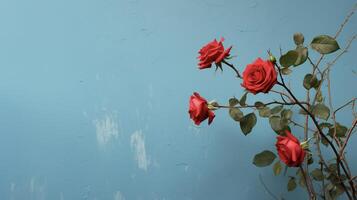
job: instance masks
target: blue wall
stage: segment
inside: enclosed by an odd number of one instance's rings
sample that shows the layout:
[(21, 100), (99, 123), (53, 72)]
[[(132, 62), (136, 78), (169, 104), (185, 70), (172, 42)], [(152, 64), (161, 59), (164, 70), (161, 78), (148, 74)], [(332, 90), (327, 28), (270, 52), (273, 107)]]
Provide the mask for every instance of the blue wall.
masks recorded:
[[(164, 200), (270, 199), (259, 180), (259, 173), (273, 193), (292, 199), (302, 199), (306, 197), (302, 189), (289, 193), (285, 190), (287, 177), (274, 177), (271, 168), (261, 169), (250, 164), (254, 154), (265, 149), (274, 149), (275, 135), (268, 127), (266, 120), (260, 120), (250, 136), (243, 136), (238, 125), (230, 119), (226, 111), (218, 111), (214, 122), (209, 128), (205, 123), (200, 127), (194, 126), (187, 114), (188, 100), (193, 91), (199, 91), (205, 98), (223, 101), (234, 95), (240, 97), (244, 92), (231, 71), (225, 70), (223, 74), (212, 70), (198, 71), (196, 58), (198, 49), (208, 41), (224, 36), (226, 45), (235, 45), (231, 53), (239, 56), (234, 60), (236, 65), (243, 66), (259, 56), (264, 57), (268, 48), (277, 54), (280, 46), (286, 50), (293, 47), (292, 34), (297, 31), (303, 32), (308, 43), (313, 36), (324, 33), (333, 35), (355, 1), (321, 0), (312, 1), (260, 0), (150, 0), (63, 0), (59, 1), (37, 0), (0, 0), (0, 191), (1, 199), (18, 200), (69, 199)], [(356, 95), (356, 75), (350, 71), (357, 68), (354, 56), (357, 51), (355, 44), (334, 69), (332, 79), (336, 106)], [(344, 47), (347, 39), (357, 30), (357, 16), (354, 16), (338, 40)], [(311, 69), (308, 64), (294, 70), (293, 87), (301, 87), (302, 75)], [(357, 160), (350, 154), (352, 171), (357, 175)], [(349, 113), (340, 117), (344, 124), (349, 125), (351, 119)], [(351, 140), (350, 152), (356, 152), (357, 137)], [(266, 96), (251, 96), (247, 100), (253, 102), (258, 99), (268, 100)], [(296, 129), (297, 135), (302, 136), (301, 130)], [(302, 89), (297, 95), (304, 97)], [(302, 120), (298, 115), (295, 120)]]

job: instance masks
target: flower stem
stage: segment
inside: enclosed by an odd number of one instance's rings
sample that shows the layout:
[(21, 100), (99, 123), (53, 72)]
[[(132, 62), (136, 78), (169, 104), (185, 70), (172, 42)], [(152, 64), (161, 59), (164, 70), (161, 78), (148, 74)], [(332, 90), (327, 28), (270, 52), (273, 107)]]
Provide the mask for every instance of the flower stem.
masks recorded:
[(223, 60), (222, 62), (231, 68), (235, 71), (237, 77), (241, 79), (242, 79), (242, 77), (239, 72), (234, 66), (234, 65), (227, 62), (228, 61)]

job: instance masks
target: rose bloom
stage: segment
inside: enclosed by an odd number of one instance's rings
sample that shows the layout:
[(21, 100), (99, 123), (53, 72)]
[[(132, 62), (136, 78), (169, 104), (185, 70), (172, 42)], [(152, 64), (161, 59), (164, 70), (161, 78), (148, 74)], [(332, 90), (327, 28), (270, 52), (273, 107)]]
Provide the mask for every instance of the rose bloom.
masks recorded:
[(211, 68), (212, 63), (220, 64), (224, 59), (228, 57), (232, 46), (227, 49), (224, 49), (224, 47), (222, 43), (224, 40), (224, 38), (220, 38), (222, 39), (218, 42), (216, 39), (204, 46), (204, 47), (200, 49), (198, 58), (199, 60), (199, 69)]
[(278, 154), (282, 162), (284, 162), (287, 166), (292, 167), (299, 167), (303, 162), (306, 154), (304, 149), (302, 148), (298, 139), (294, 136), (287, 130), (285, 131), (286, 135), (287, 136), (277, 136), (276, 149), (277, 147)]
[(269, 92), (272, 87), (277, 83), (277, 73), (274, 67), (274, 64), (270, 61), (265, 61), (260, 58), (257, 58), (253, 63), (249, 64), (248, 64), (243, 73), (243, 82), (241, 85), (247, 90), (252, 93), (255, 94), (262, 92), (265, 93)]
[(209, 109), (207, 101), (197, 93), (196, 92), (190, 97), (189, 106), (189, 111), (190, 117), (194, 122), (196, 125), (200, 125), (200, 123), (208, 118), (208, 124), (211, 124), (215, 116), (214, 112)]

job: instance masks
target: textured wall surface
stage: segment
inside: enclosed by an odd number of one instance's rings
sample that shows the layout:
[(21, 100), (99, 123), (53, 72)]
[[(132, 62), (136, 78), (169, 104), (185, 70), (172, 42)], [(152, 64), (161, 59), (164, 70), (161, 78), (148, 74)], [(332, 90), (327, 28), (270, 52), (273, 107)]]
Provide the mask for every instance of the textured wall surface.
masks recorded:
[[(236, 65), (243, 66), (258, 57), (266, 57), (266, 50), (270, 48), (277, 55), (280, 46), (285, 50), (293, 47), (292, 34), (297, 31), (303, 32), (308, 43), (313, 36), (324, 33), (333, 35), (355, 1), (321, 0), (310, 1), (264, 0), (63, 0), (58, 1), (42, 0), (0, 0), (0, 9), (0, 198), (12, 200), (88, 200), (197, 200), (270, 199), (259, 180), (259, 174), (274, 193), (290, 199), (305, 199), (305, 193), (300, 188), (290, 194), (286, 190), (287, 177), (274, 177), (271, 168), (258, 169), (250, 163), (256, 152), (266, 149), (274, 150), (275, 135), (270, 129), (267, 120), (260, 120), (250, 136), (243, 136), (238, 125), (229, 118), (227, 112), (219, 110), (213, 124), (209, 127), (204, 123), (199, 127), (194, 126), (187, 115), (188, 99), (193, 91), (199, 91), (205, 98), (225, 101), (234, 95), (240, 97), (244, 92), (228, 68), (222, 73), (211, 70), (199, 71), (196, 66), (197, 51), (204, 44), (214, 38), (226, 37), (225, 45), (234, 44), (232, 53), (238, 56), (234, 61)], [(357, 75), (351, 71), (357, 69), (356, 59), (357, 47), (356, 43), (333, 70), (332, 80), (336, 106), (356, 95)], [(338, 40), (343, 47), (347, 40), (357, 29), (357, 16), (354, 16)], [(291, 87), (300, 87), (304, 73), (311, 69), (308, 64), (295, 69)], [(356, 155), (349, 155), (353, 172), (357, 175), (357, 164)], [(349, 125), (351, 119), (349, 113), (338, 116), (344, 124)], [(357, 136), (351, 139), (350, 152), (357, 152)], [(248, 101), (267, 100), (267, 96), (249, 95)], [(301, 129), (294, 129), (297, 135), (302, 136)], [(297, 96), (305, 97), (302, 89)], [(296, 116), (296, 120), (302, 120), (301, 116)]]

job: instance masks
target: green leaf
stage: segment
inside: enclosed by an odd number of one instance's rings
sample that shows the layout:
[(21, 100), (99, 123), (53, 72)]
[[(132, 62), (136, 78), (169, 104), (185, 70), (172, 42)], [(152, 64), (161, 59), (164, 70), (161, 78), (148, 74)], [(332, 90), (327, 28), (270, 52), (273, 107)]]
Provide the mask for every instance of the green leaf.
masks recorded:
[(239, 104), (239, 100), (237, 98), (233, 97), (234, 98), (230, 98), (229, 100), (229, 104), (232, 108), (233, 107)]
[(271, 109), (271, 114), (275, 114), (280, 112), (283, 108), (283, 105), (277, 105), (279, 106), (275, 106), (275, 107)]
[(281, 118), (278, 116), (272, 116), (269, 118), (269, 122), (270, 124), (272, 129), (277, 132), (281, 130), (282, 130), (281, 122)]
[(324, 176), (321, 170), (319, 169), (315, 169), (311, 172), (311, 176), (312, 176), (314, 180), (319, 181), (320, 181), (324, 180)]
[(333, 126), (332, 124), (325, 122), (320, 123), (319, 125), (321, 129), (325, 128), (329, 128)]
[(298, 52), (294, 50), (291, 50), (289, 51), (285, 54), (281, 56), (279, 60), (280, 64), (284, 67), (289, 67), (295, 64), (299, 56), (299, 53)]
[(246, 101), (248, 92), (245, 92), (243, 96), (241, 98), (239, 102), (241, 106), (246, 106)]
[(229, 109), (229, 115), (232, 116), (230, 117), (236, 121), (240, 121), (243, 117), (244, 116), (243, 112), (238, 108), (234, 107)]
[(324, 146), (328, 146), (329, 144), (327, 140), (323, 137), (321, 138), (321, 142)]
[(302, 45), (304, 42), (304, 37), (302, 33), (298, 32), (299, 33), (295, 33), (293, 36), (294, 41), (296, 45)]
[(307, 115), (307, 113), (304, 109), (300, 109), (299, 112), (299, 114), (306, 115)]
[(315, 117), (326, 120), (328, 119), (330, 115), (330, 111), (328, 107), (326, 105), (322, 104), (317, 104), (314, 106), (312, 106), (312, 114), (316, 115), (315, 116)]
[(264, 167), (268, 166), (275, 160), (276, 156), (274, 153), (268, 150), (264, 150), (266, 151), (262, 151), (262, 152), (255, 155), (253, 160), (253, 164), (258, 167)]
[(319, 82), (315, 75), (310, 74), (306, 74), (304, 78), (303, 84), (304, 88), (308, 90), (314, 87), (316, 87), (316, 86)]
[(299, 185), (302, 187), (306, 188), (306, 183), (304, 178), (302, 177), (304, 176), (300, 176), (299, 181)]
[(287, 187), (287, 189), (289, 192), (295, 190), (297, 186), (296, 182), (294, 177), (291, 177), (288, 182)]
[[(338, 123), (336, 123), (336, 137), (345, 137), (348, 130), (348, 128)], [(331, 127), (329, 129), (328, 135), (332, 137), (333, 137), (335, 130), (335, 126)]]
[(289, 120), (289, 118), (290, 120), (293, 114), (293, 112), (289, 109), (284, 109), (283, 111), (282, 109), (281, 116), (282, 118), (287, 119)]
[(298, 56), (294, 64), (295, 67), (302, 64), (307, 60), (308, 54), (308, 49), (305, 47), (297, 47), (295, 51), (298, 53)]
[(308, 156), (307, 162), (309, 166), (310, 165), (314, 163), (314, 160), (311, 154), (310, 153), (307, 154)]
[(322, 103), (324, 99), (322, 95), (322, 94), (321, 90), (318, 90), (316, 95), (316, 99), (318, 103)]
[(255, 125), (256, 125), (257, 119), (255, 114), (254, 113), (250, 113), (246, 115), (240, 120), (240, 126), (243, 133), (245, 135), (249, 134), (252, 130)]
[(283, 67), (281, 70), (282, 74), (285, 75), (289, 75), (292, 71), (293, 70), (289, 69), (289, 67)]
[(326, 35), (319, 35), (313, 39), (311, 43), (311, 47), (318, 52), (322, 54), (327, 54), (332, 53), (336, 51), (340, 48), (336, 40), (330, 36)]
[(255, 102), (254, 106), (258, 109), (263, 109), (265, 106), (265, 104), (259, 101)]
[(269, 107), (265, 107), (261, 109), (259, 109), (259, 115), (262, 117), (269, 117), (271, 114), (271, 109), (270, 111)]
[(273, 166), (273, 171), (275, 176), (279, 175), (280, 174), (282, 170), (282, 166), (280, 162), (281, 161), (277, 161)]
[(302, 45), (303, 44), (305, 39), (304, 40), (304, 35), (301, 33), (294, 33), (294, 37), (293, 38), (296, 45)]

